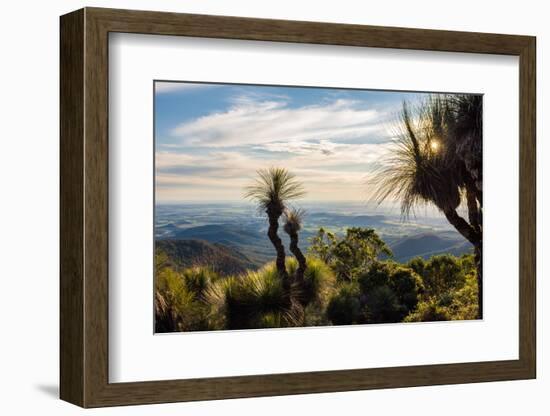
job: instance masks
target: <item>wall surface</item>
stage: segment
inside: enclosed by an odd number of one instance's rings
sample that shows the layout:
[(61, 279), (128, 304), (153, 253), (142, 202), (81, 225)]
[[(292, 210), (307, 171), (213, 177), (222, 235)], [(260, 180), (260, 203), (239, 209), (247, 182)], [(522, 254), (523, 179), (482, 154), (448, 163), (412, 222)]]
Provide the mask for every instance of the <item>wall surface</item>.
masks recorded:
[(550, 236), (549, 222), (541, 214), (550, 207), (548, 188), (543, 192), (550, 170), (542, 165), (550, 160), (550, 150), (543, 128), (546, 103), (550, 101), (549, 70), (546, 60), (550, 55), (550, 28), (544, 2), (529, 0), (519, 2), (466, 0), (452, 3), (404, 0), (368, 3), (348, 0), (307, 2), (294, 0), (262, 1), (231, 0), (155, 1), (150, 0), (88, 1), (53, 0), (46, 2), (20, 0), (16, 2), (5, 2), (0, 18), (2, 61), (0, 65), (0, 104), (2, 149), (0, 153), (0, 174), (3, 197), (0, 206), (1, 291), (0, 316), (3, 331), (0, 346), (0, 380), (2, 395), (1, 414), (34, 414), (70, 415), (81, 413), (81, 409), (58, 400), (58, 159), (58, 121), (59, 55), (58, 16), (84, 6), (95, 6), (286, 19), (537, 35), (538, 46), (538, 260), (538, 315), (539, 345), (538, 380), (526, 381), (283, 397), (91, 410), (88, 414), (117, 415), (201, 415), (224, 414), (253, 415), (303, 414), (332, 415), (346, 413), (427, 415), (503, 414), (546, 415), (550, 409), (550, 363), (544, 351), (549, 331), (542, 331), (549, 313), (543, 303), (550, 300), (549, 286), (544, 280), (550, 261), (542, 255)]

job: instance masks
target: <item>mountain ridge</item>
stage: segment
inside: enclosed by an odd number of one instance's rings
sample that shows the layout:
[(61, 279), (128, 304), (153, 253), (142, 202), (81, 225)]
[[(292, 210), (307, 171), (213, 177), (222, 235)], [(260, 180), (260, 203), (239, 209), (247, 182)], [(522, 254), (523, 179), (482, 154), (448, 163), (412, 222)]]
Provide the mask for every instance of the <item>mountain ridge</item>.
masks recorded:
[(473, 250), (471, 244), (464, 239), (458, 239), (446, 237), (441, 237), (433, 233), (422, 233), (409, 236), (405, 236), (399, 239), (392, 244), (390, 246), (396, 260), (405, 262), (415, 257), (422, 257), (426, 259), (434, 255), (446, 254), (450, 254), (458, 256), (469, 252)]
[(155, 242), (155, 249), (157, 253), (164, 253), (168, 258), (169, 264), (177, 270), (183, 268), (198, 266), (206, 266), (223, 275), (237, 274), (245, 272), (247, 270), (256, 268), (256, 264), (250, 260), (247, 256), (232, 247), (219, 243), (214, 243), (203, 240), (195, 239), (162, 239)]

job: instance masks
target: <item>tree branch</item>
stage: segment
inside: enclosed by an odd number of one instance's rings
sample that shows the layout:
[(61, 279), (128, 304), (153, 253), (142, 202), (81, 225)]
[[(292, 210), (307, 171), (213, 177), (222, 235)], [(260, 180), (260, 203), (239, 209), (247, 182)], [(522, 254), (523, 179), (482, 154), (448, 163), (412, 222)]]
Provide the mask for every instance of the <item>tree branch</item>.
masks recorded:
[(453, 209), (448, 209), (444, 211), (445, 216), (451, 225), (453, 225), (458, 232), (471, 243), (475, 246), (481, 242), (481, 233), (477, 232), (473, 226), (472, 226), (465, 220)]

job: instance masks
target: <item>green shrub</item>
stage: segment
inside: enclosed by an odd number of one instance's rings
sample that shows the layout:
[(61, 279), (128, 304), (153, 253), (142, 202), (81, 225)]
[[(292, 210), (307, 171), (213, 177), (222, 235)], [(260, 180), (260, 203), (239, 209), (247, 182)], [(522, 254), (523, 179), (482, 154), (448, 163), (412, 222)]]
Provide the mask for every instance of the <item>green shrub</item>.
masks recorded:
[(341, 286), (336, 294), (330, 300), (327, 307), (327, 319), (334, 325), (347, 325), (360, 323), (361, 319), (361, 305), (359, 297), (360, 295), (357, 285), (349, 283)]
[(428, 296), (440, 296), (446, 292), (451, 291), (463, 286), (465, 282), (465, 274), (460, 259), (450, 255), (438, 255), (431, 258), (426, 262), (423, 274), (423, 280), (426, 290)]
[(410, 261), (409, 266), (421, 273), (425, 289), (422, 297), (422, 301), (418, 306), (417, 310), (412, 312), (405, 321), (452, 320), (461, 320), (476, 319), (478, 310), (477, 299), (477, 289), (476, 270), (474, 256), (469, 254), (458, 257), (447, 255), (434, 256), (427, 261), (418, 258)]
[(411, 268), (405, 267), (390, 261), (384, 262), (375, 262), (367, 272), (361, 274), (358, 279), (362, 297), (366, 310), (367, 321), (371, 323), (376, 323), (399, 322), (412, 311), (415, 309), (419, 301), (419, 294), (423, 292), (423, 287), (421, 279)]
[(407, 263), (407, 267), (408, 267), (415, 271), (418, 275), (423, 276), (424, 274), (426, 262), (425, 261), (422, 257), (416, 257), (412, 259)]
[(408, 311), (404, 305), (400, 303), (394, 291), (387, 285), (374, 287), (368, 294), (365, 295), (365, 310), (367, 321), (370, 323), (392, 323), (399, 322), (406, 316)]
[(155, 332), (195, 331), (213, 329), (218, 328), (215, 323), (216, 319), (212, 319), (210, 305), (203, 300), (198, 292), (190, 287), (192, 283), (200, 282), (205, 283), (205, 276), (209, 276), (209, 272), (196, 269), (186, 270), (181, 274), (177, 273), (169, 267), (165, 267), (157, 272), (155, 294)]
[(464, 285), (452, 293), (452, 301), (449, 306), (449, 309), (452, 315), (452, 320), (470, 320), (477, 319), (478, 315), (478, 293), (476, 272), (474, 270), (466, 275)]
[(475, 269), (464, 276), (463, 285), (453, 290), (450, 290), (438, 296), (427, 297), (423, 302), (419, 303), (417, 310), (412, 312), (409, 316), (406, 317), (405, 322), (435, 321), (450, 320), (470, 320), (477, 319), (478, 308), (477, 301), (477, 281)]
[(417, 310), (406, 317), (404, 321), (407, 322), (423, 322), (446, 321), (451, 320), (452, 316), (449, 312), (448, 308), (440, 306), (435, 300), (428, 300), (430, 301), (423, 302), (419, 304)]
[(342, 238), (337, 237), (334, 233), (327, 232), (321, 227), (316, 236), (310, 239), (311, 244), (308, 250), (310, 254), (323, 260), (334, 270), (339, 280), (343, 282), (353, 281), (358, 274), (368, 269), (372, 263), (376, 261), (379, 257), (392, 256), (391, 250), (372, 228), (352, 227), (346, 230), (346, 235)]
[[(290, 292), (286, 292), (276, 267), (272, 261), (257, 271), (250, 271), (242, 275), (224, 278), (210, 279), (212, 283), (206, 295), (206, 300), (223, 318), (223, 326), (228, 329), (237, 329), (300, 326), (317, 322), (327, 322), (322, 311), (329, 295), (333, 290), (335, 277), (333, 272), (322, 260), (315, 258), (307, 258), (307, 266), (304, 278), (304, 284), (299, 287), (295, 285)], [(299, 263), (292, 257), (286, 259), (286, 267), (291, 277), (295, 272)]]
[(195, 295), (199, 299), (204, 300), (209, 287), (215, 281), (219, 279), (219, 275), (218, 275), (208, 267), (201, 267), (198, 266), (182, 270), (182, 277), (187, 290)]
[[(295, 287), (296, 296), (300, 299), (301, 303), (305, 306), (315, 303), (321, 306), (326, 304), (329, 295), (334, 291), (335, 281), (335, 275), (331, 268), (323, 261), (319, 258), (308, 256), (306, 260), (307, 267), (304, 276), (304, 282), (303, 287)], [(294, 257), (286, 258), (286, 266), (290, 276), (294, 274), (299, 264)]]

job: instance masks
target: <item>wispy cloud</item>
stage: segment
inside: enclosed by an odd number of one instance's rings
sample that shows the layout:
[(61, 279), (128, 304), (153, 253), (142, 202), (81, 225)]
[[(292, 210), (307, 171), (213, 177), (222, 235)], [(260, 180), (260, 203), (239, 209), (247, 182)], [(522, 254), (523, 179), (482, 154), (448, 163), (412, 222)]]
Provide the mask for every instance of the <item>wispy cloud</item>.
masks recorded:
[[(157, 174), (157, 188), (161, 193), (168, 192), (173, 196), (177, 193), (181, 199), (197, 198), (204, 193), (221, 196), (236, 200), (241, 198), (244, 187), (251, 182), (257, 170), (271, 166), (283, 166), (297, 175), (308, 191), (307, 200), (369, 199), (370, 193), (367, 185), (368, 179), (387, 156), (392, 143), (368, 144), (343, 144), (323, 141), (316, 143), (300, 142), (294, 143), (289, 147), (283, 142), (265, 144), (259, 151), (264, 153), (258, 154), (258, 147), (245, 151), (223, 151), (215, 150), (193, 154), (166, 152), (157, 152), (156, 160)], [(283, 158), (280, 152), (285, 152)]]
[(252, 90), (247, 93), (219, 96), (219, 100), (206, 115), (175, 125), (171, 130), (172, 140), (158, 144), (156, 154), (156, 187), (158, 200), (184, 201), (195, 200), (242, 200), (244, 187), (251, 182), (259, 169), (275, 166), (283, 166), (295, 174), (307, 190), (306, 200), (369, 200), (371, 192), (367, 181), (386, 159), (392, 145), (392, 122), (398, 109), (396, 100), (388, 104), (363, 100), (343, 99), (328, 93), (309, 104), (301, 103), (299, 95), (287, 90), (280, 94)]
[(181, 138), (182, 144), (190, 144), (214, 147), (281, 142), (302, 142), (310, 140), (325, 140), (340, 141), (368, 137), (373, 141), (379, 141), (387, 138), (387, 128), (385, 124), (389, 115), (378, 110), (362, 108), (360, 104), (355, 101), (338, 99), (328, 103), (292, 108), (285, 99), (255, 99), (248, 96), (243, 96), (236, 99), (232, 106), (225, 111), (212, 114), (179, 125), (172, 130), (172, 135)]

